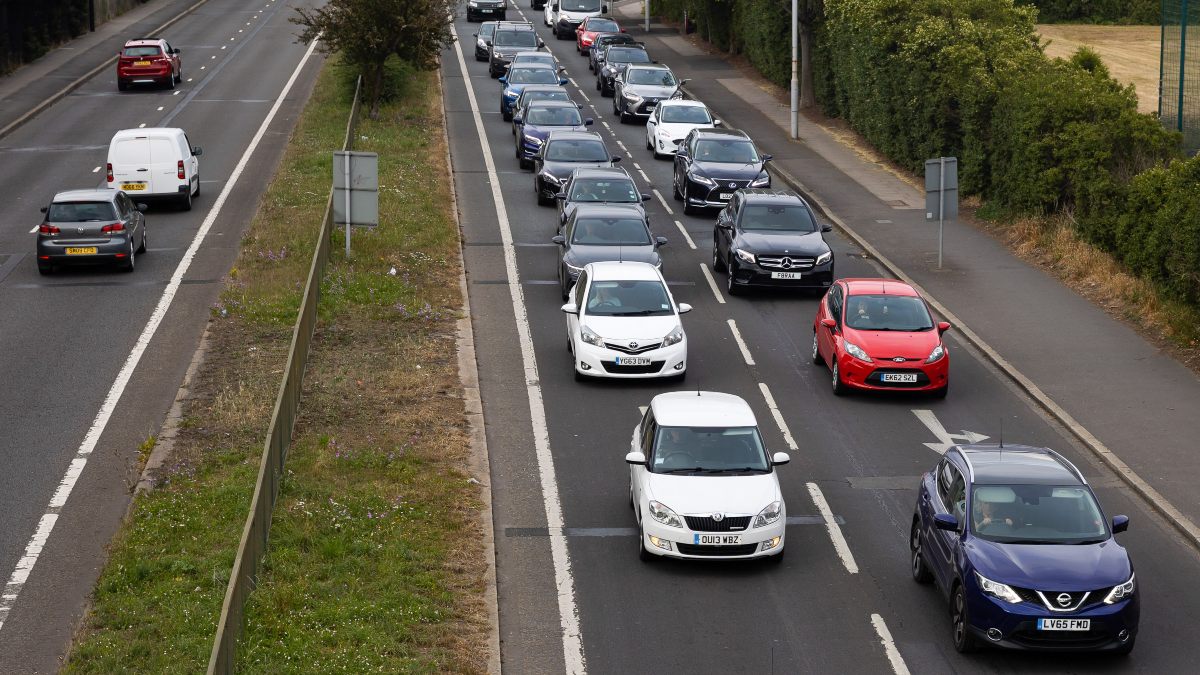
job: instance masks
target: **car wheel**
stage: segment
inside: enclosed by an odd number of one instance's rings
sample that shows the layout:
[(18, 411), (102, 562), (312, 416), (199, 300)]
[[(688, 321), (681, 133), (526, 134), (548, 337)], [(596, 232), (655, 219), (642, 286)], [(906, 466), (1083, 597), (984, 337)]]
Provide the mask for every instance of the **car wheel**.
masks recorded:
[(813, 337), (811, 358), (813, 363), (819, 365), (823, 364), (823, 359), (819, 352), (818, 335), (814, 329)]
[(1136, 636), (1130, 638), (1126, 643), (1113, 650), (1113, 653), (1119, 656), (1128, 656), (1132, 651), (1136, 641)]
[(513, 117), (512, 111), (504, 111), (502, 108), (502, 117), (504, 121), (511, 122)]
[(127, 262), (122, 267), (122, 271), (129, 273), (134, 272), (135, 266), (136, 252), (132, 240), (130, 240), (129, 244), (128, 257)]
[(579, 370), (577, 366), (573, 365), (573, 374), (575, 382), (582, 382), (586, 381), (587, 377)]
[(683, 210), (684, 214), (689, 215), (693, 215), (699, 210), (690, 204), (688, 192), (689, 191), (686, 179), (685, 180), (682, 192)]
[(544, 206), (548, 205), (552, 203), (553, 199), (545, 197), (545, 191), (539, 184), (537, 194), (537, 202), (539, 206)]
[(166, 85), (166, 90), (174, 90), (176, 87), (176, 81), (173, 73), (169, 75)]
[(975, 649), (975, 640), (970, 631), (964, 590), (962, 584), (956, 584), (952, 594), (951, 605), (952, 637), (955, 649), (960, 653), (969, 653)]
[(838, 361), (835, 354), (833, 358), (831, 369), (831, 378), (832, 390), (835, 396), (841, 396), (847, 393), (847, 387), (841, 379)]
[(712, 253), (712, 267), (715, 272), (724, 272), (727, 268), (723, 260), (720, 258), (719, 247), (716, 239), (714, 238)]
[(558, 273), (561, 296), (564, 303), (569, 299), (570, 289), (566, 281), (569, 277), (563, 273), (562, 266), (560, 264)]
[(773, 566), (781, 564), (783, 561), (786, 548), (778, 553), (767, 557), (767, 562)]
[(639, 521), (638, 528), (638, 539), (639, 559), (643, 562), (656, 562), (657, 556), (649, 551), (645, 545), (645, 538), (644, 529)]
[(654, 152), (655, 159), (658, 155), (658, 154), (653, 143), (652, 142), (649, 135), (647, 135), (646, 145), (646, 149)]
[(129, 88), (129, 84), (118, 79), (117, 85), (119, 91), (127, 91)]
[(193, 194), (194, 197), (199, 197), (201, 193), (201, 182), (198, 175), (196, 177), (196, 188)]
[(190, 188), (183, 193), (183, 197), (179, 201), (179, 205), (182, 210), (186, 211), (190, 211), (192, 208), (192, 194)]
[(910, 533), (911, 572), (912, 577), (917, 583), (926, 584), (932, 580), (932, 576), (930, 571), (923, 558), (920, 535), (919, 521), (914, 517)]
[(519, 157), (519, 165), (521, 169), (530, 169), (532, 166), (532, 161), (528, 159), (523, 157)]
[(946, 385), (940, 388), (933, 391), (931, 395), (935, 398), (939, 399), (943, 399), (947, 397), (949, 387), (948, 382)]
[(677, 181), (675, 180), (676, 176), (673, 175), (672, 185), (672, 189), (673, 197), (675, 201), (682, 201), (683, 197), (679, 189)]
[(727, 278), (727, 293), (731, 296), (737, 296), (743, 294), (743, 289), (735, 283), (735, 272), (733, 266), (727, 262), (726, 266), (728, 271)]
[(182, 75), (182, 69), (180, 68), (176, 75), (176, 82), (181, 84), (183, 80)]
[(136, 253), (141, 254), (145, 253), (147, 246), (148, 234), (144, 224), (143, 227), (143, 232), (139, 247)]
[(595, 87), (598, 92), (602, 92), (602, 82), (598, 72), (597, 75), (596, 83)]
[(619, 106), (619, 97), (616, 97), (614, 93), (613, 102), (613, 116), (620, 116), (621, 112)]

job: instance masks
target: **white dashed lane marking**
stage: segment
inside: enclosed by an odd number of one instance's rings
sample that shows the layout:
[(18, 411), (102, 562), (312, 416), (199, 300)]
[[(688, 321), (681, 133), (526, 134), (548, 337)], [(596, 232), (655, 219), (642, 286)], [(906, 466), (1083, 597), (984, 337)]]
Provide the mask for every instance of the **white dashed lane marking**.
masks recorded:
[(710, 288), (717, 300), (721, 304), (725, 304), (726, 302), (719, 289), (714, 278), (708, 268), (707, 264), (701, 262), (700, 267), (705, 278)]
[(694, 250), (698, 248), (680, 221), (674, 220), (675, 224), (681, 233), (689, 247)]
[(732, 333), (736, 343), (742, 355), (746, 365), (754, 366), (755, 362), (737, 327), (736, 323), (734, 319), (728, 319), (727, 323)]
[(807, 488), (820, 513), (825, 519), (827, 530), (836, 551), (843, 564), (849, 573), (858, 574), (858, 567), (840, 528), (830, 509), (825, 497), (816, 483), (808, 483)]

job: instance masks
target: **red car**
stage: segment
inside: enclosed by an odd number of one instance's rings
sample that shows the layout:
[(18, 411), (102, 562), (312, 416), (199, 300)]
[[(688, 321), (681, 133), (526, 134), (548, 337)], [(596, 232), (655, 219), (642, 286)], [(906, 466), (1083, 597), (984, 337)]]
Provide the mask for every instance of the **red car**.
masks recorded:
[(952, 326), (947, 322), (935, 322), (926, 303), (912, 287), (902, 282), (888, 279), (843, 279), (835, 282), (822, 299), (813, 324), (814, 333), (812, 359), (815, 364), (825, 364), (831, 369), (833, 393), (840, 396), (850, 389), (924, 391), (941, 398), (948, 392), (949, 354), (941, 335)]
[(147, 39), (128, 40), (118, 56), (117, 67), (117, 82), (119, 91), (124, 91), (134, 84), (158, 84), (173, 90), (182, 79), (182, 67), (179, 49), (171, 47), (165, 39)]
[(601, 33), (612, 33), (625, 32), (625, 29), (621, 28), (615, 20), (605, 17), (587, 17), (576, 30), (577, 49), (581, 55), (586, 55), (597, 35)]

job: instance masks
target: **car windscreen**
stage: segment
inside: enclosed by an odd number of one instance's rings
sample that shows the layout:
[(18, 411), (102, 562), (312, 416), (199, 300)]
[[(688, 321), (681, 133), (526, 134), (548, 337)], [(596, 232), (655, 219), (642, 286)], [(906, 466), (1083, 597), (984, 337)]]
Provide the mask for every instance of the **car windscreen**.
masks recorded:
[(772, 468), (756, 427), (702, 427), (662, 426), (657, 431), (650, 469), (656, 473), (681, 473), (686, 474), (768, 472)]
[(497, 27), (496, 23), (486, 22), (480, 26), (479, 37), (485, 37), (483, 38), (491, 37), (495, 32)]
[(1013, 484), (1009, 485), (978, 485), (972, 490), (971, 515), (972, 531), (981, 538), (1001, 543), (1034, 544), (1072, 544), (1099, 543), (1108, 539), (1108, 528), (1090, 490), (1083, 486), (1065, 486)]
[(641, 203), (641, 196), (632, 180), (602, 178), (604, 179), (578, 178), (573, 182), (568, 198), (570, 201), (583, 202), (631, 203)]
[(598, 32), (615, 32), (619, 31), (619, 26), (615, 21), (607, 19), (595, 19), (593, 18), (587, 22), (587, 30)]
[(610, 157), (603, 141), (588, 139), (577, 140), (567, 139), (551, 140), (545, 152), (545, 159), (553, 161), (574, 162), (599, 162), (608, 161)]
[(583, 122), (579, 110), (573, 107), (543, 107), (533, 106), (527, 112), (523, 123), (531, 125), (554, 126), (581, 126)]
[(726, 163), (754, 163), (759, 161), (759, 156), (754, 146), (751, 142), (744, 140), (702, 139), (697, 141), (694, 159), (703, 162)]
[(626, 81), (630, 84), (643, 85), (668, 86), (675, 86), (677, 82), (672, 73), (664, 69), (630, 69), (627, 73)]
[(845, 302), (845, 322), (847, 326), (859, 330), (913, 332), (933, 330), (934, 324), (925, 304), (919, 297), (878, 294), (861, 294), (849, 296)]
[(557, 88), (552, 90), (544, 89), (524, 90), (522, 96), (523, 105), (542, 100), (557, 100), (570, 101), (569, 92), (561, 88)]
[(508, 30), (506, 31), (497, 31), (495, 34), (493, 44), (498, 47), (518, 46), (521, 47), (537, 47), (537, 36), (532, 30)]
[(115, 220), (118, 216), (112, 202), (102, 201), (97, 202), (74, 202), (52, 203), (47, 211), (46, 222), (79, 222)]
[(760, 204), (744, 206), (739, 223), (743, 230), (754, 231), (766, 231), (808, 233), (816, 232), (818, 228), (809, 210), (803, 205)]
[(611, 63), (649, 63), (651, 60), (648, 54), (645, 50), (637, 48), (619, 47), (614, 46), (609, 48), (606, 53), (606, 60)]
[(160, 56), (161, 52), (160, 48), (156, 46), (135, 46), (124, 48), (122, 55), (128, 57), (147, 57)]
[(529, 54), (519, 54), (514, 57), (512, 65), (535, 64), (541, 64), (552, 67), (556, 65), (553, 55), (542, 53), (533, 53)]
[(681, 106), (677, 105), (673, 106), (668, 105), (663, 107), (660, 113), (662, 123), (711, 124), (712, 120), (707, 108), (693, 105)]
[(582, 217), (575, 222), (572, 244), (603, 246), (647, 246), (652, 244), (647, 226), (643, 220), (636, 218), (616, 218)]
[(560, 0), (560, 11), (573, 12), (599, 12), (601, 8), (601, 4), (600, 0)]
[(667, 316), (675, 314), (664, 284), (657, 280), (637, 280), (635, 281), (594, 281), (591, 285), (586, 303), (586, 311), (588, 315), (597, 316)]
[(558, 84), (558, 75), (552, 69), (541, 67), (534, 68), (523, 68), (511, 69), (507, 77), (508, 84)]
[(604, 48), (614, 44), (633, 44), (637, 41), (628, 35), (616, 33), (618, 34), (605, 34), (599, 35), (596, 39), (595, 44), (600, 47), (602, 52)]

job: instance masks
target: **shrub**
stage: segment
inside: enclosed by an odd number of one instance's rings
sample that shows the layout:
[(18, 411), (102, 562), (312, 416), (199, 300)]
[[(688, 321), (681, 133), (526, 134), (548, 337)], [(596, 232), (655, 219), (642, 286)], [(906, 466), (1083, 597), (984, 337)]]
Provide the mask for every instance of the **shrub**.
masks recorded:
[(1157, 24), (1160, 20), (1160, 0), (1018, 0), (1018, 4), (1032, 6), (1038, 8), (1038, 21), (1044, 23), (1071, 22), (1145, 24)]

